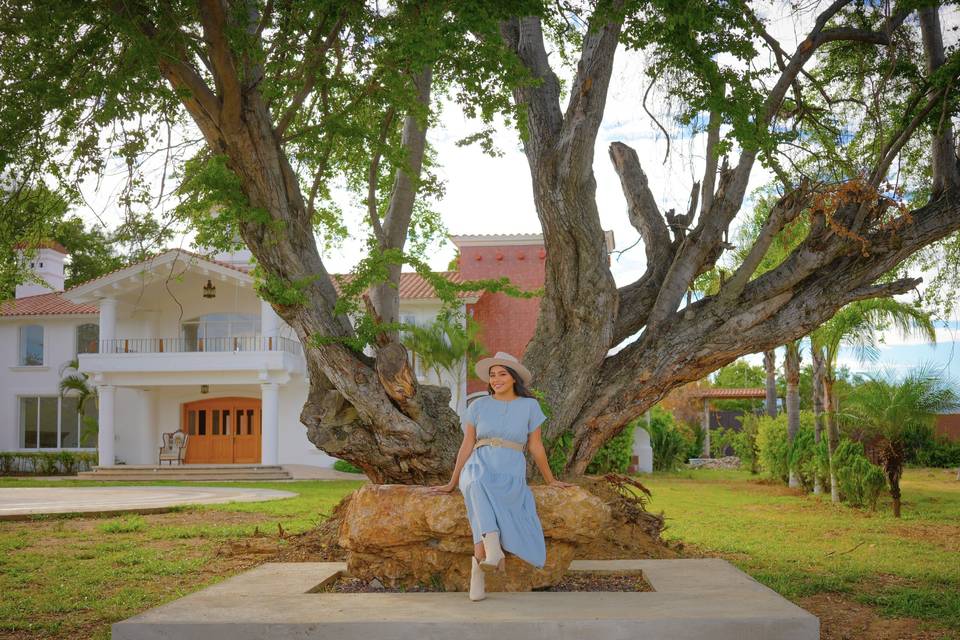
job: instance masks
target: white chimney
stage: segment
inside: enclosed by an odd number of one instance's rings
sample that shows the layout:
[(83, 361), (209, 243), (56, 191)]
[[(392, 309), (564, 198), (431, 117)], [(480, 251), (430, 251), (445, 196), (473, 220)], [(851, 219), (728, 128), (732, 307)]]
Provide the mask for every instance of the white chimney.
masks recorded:
[(67, 253), (63, 246), (54, 242), (45, 242), (38, 245), (33, 255), (28, 256), (22, 247), (19, 251), (20, 259), (26, 263), (26, 267), (34, 274), (39, 281), (34, 280), (16, 285), (15, 296), (18, 299), (47, 293), (63, 291), (65, 279), (64, 264)]

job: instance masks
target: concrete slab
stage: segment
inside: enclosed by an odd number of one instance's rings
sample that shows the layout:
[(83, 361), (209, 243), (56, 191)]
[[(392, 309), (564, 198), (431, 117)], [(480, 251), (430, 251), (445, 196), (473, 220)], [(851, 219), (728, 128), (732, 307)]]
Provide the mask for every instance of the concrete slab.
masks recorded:
[(219, 504), (233, 502), (254, 502), (290, 498), (299, 495), (292, 492), (262, 489), (222, 487), (127, 486), (111, 487), (0, 488), (0, 520), (22, 519), (41, 514), (91, 513), (106, 514), (135, 512), (142, 513), (163, 511), (175, 506), (191, 504)]
[(252, 640), (256, 638), (424, 640), (442, 639), (477, 640), (493, 638), (535, 640), (627, 639), (668, 640), (818, 640), (819, 620), (721, 559), (574, 562), (570, 569), (584, 571), (640, 570), (656, 592), (634, 593), (490, 593), (486, 601), (471, 603), (464, 593), (379, 593), (357, 594), (311, 593), (315, 587), (346, 569), (345, 563), (266, 564), (214, 586), (113, 625), (113, 640)]

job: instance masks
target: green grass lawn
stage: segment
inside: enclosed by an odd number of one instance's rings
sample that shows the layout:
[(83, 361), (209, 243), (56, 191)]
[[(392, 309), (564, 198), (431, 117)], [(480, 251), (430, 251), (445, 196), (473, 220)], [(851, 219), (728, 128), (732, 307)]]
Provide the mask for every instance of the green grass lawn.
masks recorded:
[(679, 541), (703, 554), (722, 556), (784, 596), (795, 600), (821, 592), (846, 594), (857, 601), (877, 608), (884, 616), (921, 618), (960, 631), (960, 482), (944, 470), (908, 469), (902, 482), (903, 518), (892, 518), (889, 498), (882, 500), (876, 513), (832, 504), (827, 496), (804, 495), (781, 486), (762, 484), (746, 472), (704, 470), (652, 477), (647, 484), (653, 493), (650, 509), (664, 511), (668, 523), (664, 538)]
[[(834, 505), (819, 497), (804, 496), (783, 487), (762, 483), (745, 472), (701, 471), (643, 477), (653, 492), (652, 509), (665, 511), (668, 527), (665, 538), (683, 542), (688, 552), (722, 556), (785, 596), (798, 601), (817, 593), (835, 593), (870, 606), (884, 616), (920, 618), (944, 624), (946, 633), (960, 632), (960, 484), (942, 470), (908, 470), (903, 483), (905, 516), (898, 521), (889, 515), (889, 502), (882, 502), (877, 514)], [(289, 483), (239, 483), (229, 485), (267, 488), (298, 492), (297, 499), (182, 508), (171, 513), (114, 517), (44, 517), (22, 522), (0, 522), (0, 638), (109, 638), (109, 624), (190, 592), (261, 562), (288, 543), (278, 532), (297, 533), (309, 530), (347, 493), (360, 483), (306, 481)], [(103, 485), (93, 482), (0, 479), (0, 487)]]

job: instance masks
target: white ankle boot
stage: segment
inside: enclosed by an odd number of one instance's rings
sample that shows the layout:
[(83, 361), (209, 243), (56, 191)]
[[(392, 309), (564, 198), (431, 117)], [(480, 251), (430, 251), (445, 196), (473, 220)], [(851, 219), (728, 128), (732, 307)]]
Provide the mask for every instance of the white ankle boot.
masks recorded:
[(480, 563), (481, 568), (485, 571), (491, 571), (495, 569), (501, 571), (505, 571), (505, 556), (500, 544), (499, 537), (499, 532), (496, 531), (483, 534), (482, 539), (485, 551), (485, 558)]
[(472, 562), (470, 584), (469, 597), (471, 601), (479, 601), (485, 599), (485, 576), (483, 571), (480, 566), (476, 557), (472, 555)]

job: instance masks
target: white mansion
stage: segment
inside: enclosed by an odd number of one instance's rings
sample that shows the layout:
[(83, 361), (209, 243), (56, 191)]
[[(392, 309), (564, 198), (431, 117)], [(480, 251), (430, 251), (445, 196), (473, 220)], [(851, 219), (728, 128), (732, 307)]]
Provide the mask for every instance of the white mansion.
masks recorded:
[[(30, 265), (43, 283), (18, 285), (15, 298), (0, 305), (0, 451), (98, 450), (100, 467), (122, 464), (156, 464), (162, 433), (182, 430), (189, 434), (186, 463), (300, 464), (330, 466), (332, 459), (309, 443), (299, 417), (308, 389), (304, 357), (297, 336), (253, 290), (248, 251), (207, 257), (181, 250), (169, 250), (150, 259), (63, 291), (65, 250), (49, 242), (38, 249)], [(441, 308), (433, 289), (416, 273), (403, 273), (400, 286), (402, 321), (428, 324)], [(95, 434), (83, 429), (77, 398), (58, 391), (64, 365), (77, 358), (97, 397), (84, 410), (99, 423)], [(451, 395), (464, 406), (466, 375), (442, 381), (462, 388)], [(454, 237), (459, 248), (490, 241), (479, 236)], [(539, 237), (525, 236), (513, 244), (540, 243)], [(463, 304), (476, 302), (476, 296), (462, 296)], [(446, 275), (459, 280), (458, 271)]]

